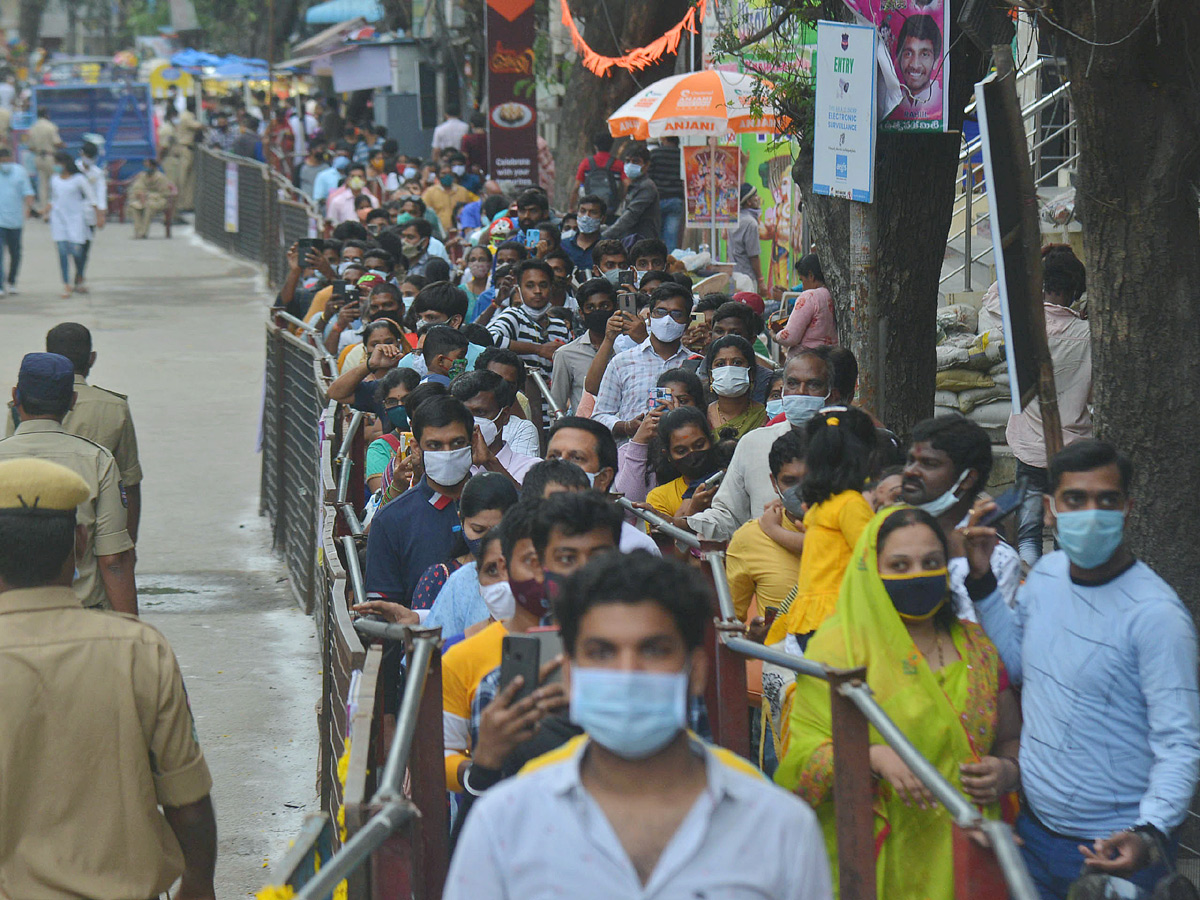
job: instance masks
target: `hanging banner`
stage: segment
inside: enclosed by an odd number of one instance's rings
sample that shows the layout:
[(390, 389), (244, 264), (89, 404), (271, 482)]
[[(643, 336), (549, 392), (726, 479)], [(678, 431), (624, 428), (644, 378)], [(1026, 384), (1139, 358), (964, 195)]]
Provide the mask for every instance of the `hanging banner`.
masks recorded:
[(876, 125), (875, 29), (871, 26), (820, 20), (817, 30), (817, 73), (815, 98), (813, 188), (814, 193), (866, 202), (872, 202)]
[(845, 0), (848, 6), (864, 20), (875, 26), (879, 36), (877, 58), (879, 66), (882, 128), (886, 131), (947, 131), (948, 112), (943, 96), (949, 73), (949, 0)]
[(224, 207), (224, 228), (227, 233), (237, 233), (239, 229), (239, 168), (236, 162), (227, 162), (225, 176)]
[(510, 188), (538, 184), (536, 109), (534, 58), (535, 21), (533, 0), (488, 0), (486, 15), (487, 78), (489, 105), (488, 116), (488, 165), (491, 178), (508, 183)]
[(737, 225), (739, 212), (738, 195), (740, 180), (739, 147), (720, 145), (719, 146), (681, 147), (686, 201), (686, 228)]

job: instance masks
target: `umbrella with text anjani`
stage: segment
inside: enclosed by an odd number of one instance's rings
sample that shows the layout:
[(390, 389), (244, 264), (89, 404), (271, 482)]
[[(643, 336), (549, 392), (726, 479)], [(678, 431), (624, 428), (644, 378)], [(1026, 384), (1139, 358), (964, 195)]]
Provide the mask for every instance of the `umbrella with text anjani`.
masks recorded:
[(752, 74), (712, 70), (706, 70), (665, 78), (643, 88), (607, 119), (613, 137), (630, 137), (641, 140), (676, 134), (700, 134), (718, 137), (728, 133), (778, 133), (787, 122), (769, 105), (764, 105), (759, 116), (755, 117), (750, 106), (758, 78)]

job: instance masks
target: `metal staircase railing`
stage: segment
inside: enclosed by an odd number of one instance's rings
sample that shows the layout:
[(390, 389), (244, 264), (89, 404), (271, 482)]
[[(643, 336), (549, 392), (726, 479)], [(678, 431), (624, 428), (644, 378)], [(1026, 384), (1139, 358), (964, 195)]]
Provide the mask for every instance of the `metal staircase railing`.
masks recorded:
[[(951, 231), (947, 239), (947, 246), (962, 258), (962, 262), (942, 274), (938, 288), (945, 292), (956, 286), (955, 279), (961, 279), (961, 290), (973, 291), (973, 266), (990, 260), (993, 252), (991, 240), (985, 240), (982, 247), (976, 249), (974, 240), (976, 227), (990, 218), (983, 175), (982, 160), (973, 163), (971, 159), (981, 152), (982, 140), (977, 137), (969, 141), (964, 140), (959, 157), (960, 176), (953, 209)], [(1022, 107), (1022, 113), (1037, 188), (1053, 187), (1058, 183), (1059, 173), (1074, 166), (1079, 156), (1074, 134), (1076, 123), (1073, 115), (1067, 115), (1065, 124), (1044, 121), (1044, 113), (1069, 100), (1070, 82), (1065, 81)], [(1027, 79), (1036, 77), (1040, 86), (1042, 73), (1056, 61), (1040, 57), (1034, 63), (1018, 72), (1018, 92)], [(1069, 149), (1060, 162), (1045, 170), (1046, 163), (1054, 161), (1043, 159), (1043, 150), (1064, 136)], [(966, 108), (968, 116), (974, 112), (975, 104), (973, 100)], [(961, 241), (961, 253), (956, 245)]]

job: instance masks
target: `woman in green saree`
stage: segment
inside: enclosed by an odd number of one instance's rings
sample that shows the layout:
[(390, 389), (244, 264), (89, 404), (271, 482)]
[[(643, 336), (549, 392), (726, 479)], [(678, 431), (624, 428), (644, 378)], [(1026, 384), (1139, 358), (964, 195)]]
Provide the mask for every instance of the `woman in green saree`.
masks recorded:
[[(1020, 715), (996, 650), (978, 625), (956, 619), (949, 591), (946, 541), (934, 519), (919, 509), (893, 507), (878, 513), (860, 537), (843, 581), (836, 612), (815, 632), (805, 656), (837, 668), (867, 667), (867, 684), (892, 720), (949, 781), (976, 802), (987, 817), (998, 817), (1000, 800), (1017, 787)], [(954, 900), (952, 819), (872, 728), (870, 758), (876, 778), (875, 807), (878, 897), (899, 900)], [(776, 782), (810, 802), (822, 823), (836, 883), (837, 854), (834, 817), (831, 718), (828, 686), (823, 680), (798, 678)]]

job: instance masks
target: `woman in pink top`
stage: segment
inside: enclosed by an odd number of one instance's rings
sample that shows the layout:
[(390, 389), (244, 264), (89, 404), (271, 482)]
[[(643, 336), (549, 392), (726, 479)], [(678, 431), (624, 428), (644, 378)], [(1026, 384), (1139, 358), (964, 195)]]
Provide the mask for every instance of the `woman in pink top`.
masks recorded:
[(799, 261), (797, 268), (804, 291), (797, 299), (785, 326), (777, 332), (776, 339), (782, 346), (789, 348), (787, 355), (789, 359), (803, 350), (825, 345), (837, 347), (838, 339), (832, 297), (825, 284), (819, 260), (816, 254), (808, 254)]

